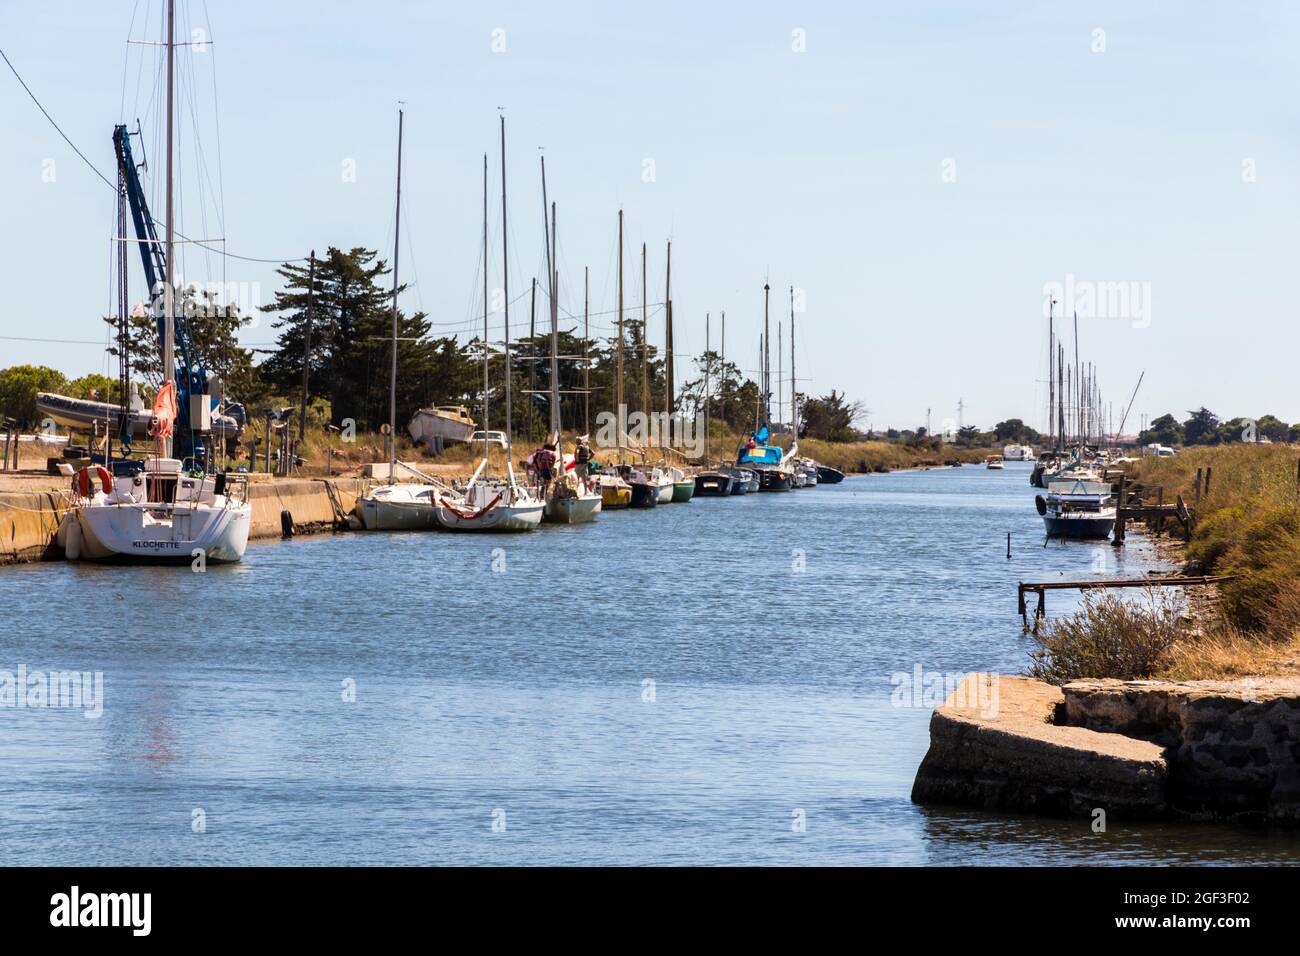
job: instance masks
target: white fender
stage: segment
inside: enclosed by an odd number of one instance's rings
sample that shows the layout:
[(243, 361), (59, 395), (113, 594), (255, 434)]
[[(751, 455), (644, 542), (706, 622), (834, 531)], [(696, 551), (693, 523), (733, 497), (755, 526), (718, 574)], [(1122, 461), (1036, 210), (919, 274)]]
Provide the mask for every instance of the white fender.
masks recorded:
[(79, 522), (75, 518), (67, 525), (65, 545), (64, 543), (65, 557), (69, 560), (79, 560), (81, 550), (81, 530)]

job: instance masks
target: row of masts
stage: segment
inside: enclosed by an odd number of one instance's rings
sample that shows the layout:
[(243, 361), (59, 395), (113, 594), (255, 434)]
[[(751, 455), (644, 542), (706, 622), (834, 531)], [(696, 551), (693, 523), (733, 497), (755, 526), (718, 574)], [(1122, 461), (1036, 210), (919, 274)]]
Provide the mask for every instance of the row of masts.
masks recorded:
[(1049, 307), (1048, 435), (1050, 447), (1059, 452), (1071, 447), (1098, 446), (1114, 439), (1113, 407), (1104, 401), (1094, 364), (1081, 362), (1079, 354), (1077, 311), (1073, 316), (1073, 362), (1067, 363), (1065, 346), (1056, 333), (1054, 310), (1056, 299), (1050, 299)]
[[(551, 329), (549, 407), (550, 439), (558, 444), (562, 434), (559, 379), (558, 210), (547, 194), (545, 157), (540, 157), (547, 282)], [(398, 148), (392, 296), (392, 346), (389, 431), (390, 475), (396, 474), (396, 400), (398, 365), (399, 321), (398, 307), (402, 153), (404, 114), (399, 108)], [(505, 382), (505, 432), (507, 445), (512, 434), (512, 355), (511, 351), (505, 123), (500, 117), (500, 161), (502, 225), (502, 264)], [(489, 160), (486, 152), (483, 157), (483, 409), (484, 461), (488, 458), (490, 443), (490, 318), (488, 198)], [(625, 373), (624, 212), (618, 211), (616, 403), (619, 410), (618, 451), (620, 463), (625, 449), (621, 413), (625, 405), (624, 382)], [(676, 409), (671, 272), (672, 240), (667, 241), (665, 277), (665, 382), (663, 412), (668, 419)], [(772, 385), (770, 359), (770, 285), (764, 284), (764, 330), (760, 337), (761, 388), (755, 413), (755, 431), (771, 422)], [(650, 412), (647, 244), (641, 243), (642, 296), (640, 337), (641, 365), (641, 410)], [(589, 269), (584, 267), (582, 385), (584, 433), (590, 434), (590, 292)], [(793, 285), (790, 289), (790, 345), (791, 431), (797, 436), (798, 416), (795, 365), (795, 302)], [(705, 453), (707, 458), (708, 427), (713, 399), (709, 374), (711, 359), (711, 314), (706, 314), (706, 359), (704, 365), (703, 409)], [(725, 371), (726, 316), (723, 311), (720, 367)], [(777, 388), (783, 388), (783, 352), (778, 351)], [(510, 484), (515, 482), (512, 460), (506, 455)], [(533, 279), (533, 320), (535, 324), (536, 283)], [(778, 395), (778, 409), (784, 405), (783, 395)], [(727, 398), (724, 378), (722, 401)]]

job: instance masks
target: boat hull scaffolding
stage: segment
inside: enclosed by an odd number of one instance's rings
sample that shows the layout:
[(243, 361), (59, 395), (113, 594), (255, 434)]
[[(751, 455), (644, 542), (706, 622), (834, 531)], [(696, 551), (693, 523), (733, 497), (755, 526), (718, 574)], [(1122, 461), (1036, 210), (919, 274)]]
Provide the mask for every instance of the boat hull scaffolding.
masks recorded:
[(434, 498), (438, 490), (430, 485), (411, 483), (400, 483), (375, 488), (358, 500), (354, 510), (366, 530), (379, 531), (430, 530), (438, 528)]

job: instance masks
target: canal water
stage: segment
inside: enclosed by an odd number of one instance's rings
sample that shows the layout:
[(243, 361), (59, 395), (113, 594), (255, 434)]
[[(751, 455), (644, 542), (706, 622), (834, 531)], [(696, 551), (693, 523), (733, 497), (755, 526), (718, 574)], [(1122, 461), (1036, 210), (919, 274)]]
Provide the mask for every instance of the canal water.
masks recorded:
[[(907, 795), (926, 747), (932, 699), (907, 693), (914, 674), (1023, 673), (1030, 647), (1016, 612), (1015, 581), (1103, 573), (1141, 574), (1157, 563), (1138, 537), (1118, 556), (1107, 544), (1044, 543), (1024, 465), (1000, 472), (969, 468), (865, 476), (809, 491), (695, 501), (644, 512), (605, 513), (596, 524), (504, 538), (426, 533), (321, 536), (251, 546), (242, 566), (187, 570), (49, 563), (0, 569), (0, 670), (103, 672), (102, 711), (0, 707), (0, 842), (10, 862), (32, 864), (1054, 864), (1299, 861), (1296, 839), (1235, 827), (1119, 826), (1094, 835), (1088, 823), (915, 807)], [(1049, 612), (1069, 610), (1070, 596), (1050, 594)]]

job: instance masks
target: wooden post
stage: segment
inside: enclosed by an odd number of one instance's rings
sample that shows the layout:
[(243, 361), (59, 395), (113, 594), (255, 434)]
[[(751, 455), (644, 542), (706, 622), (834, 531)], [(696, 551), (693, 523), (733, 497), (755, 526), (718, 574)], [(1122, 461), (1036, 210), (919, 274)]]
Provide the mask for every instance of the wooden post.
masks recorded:
[(1127, 483), (1126, 476), (1121, 475), (1119, 480), (1118, 501), (1116, 512), (1116, 519), (1112, 543), (1113, 547), (1122, 547), (1125, 542), (1125, 510), (1127, 499)]
[(1011, 545), (1011, 533), (1009, 530), (1007, 533), (1006, 545), (1007, 544), (1006, 552), (1006, 556), (1008, 560), (1012, 558)]
[(1210, 492), (1212, 472), (1212, 466), (1207, 466), (1205, 475), (1204, 494), (1207, 498)]
[(1194, 485), (1194, 506), (1199, 506), (1201, 494), (1202, 478), (1202, 469), (1198, 467), (1196, 474)]

